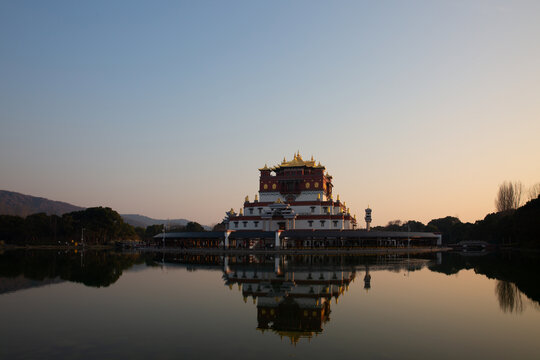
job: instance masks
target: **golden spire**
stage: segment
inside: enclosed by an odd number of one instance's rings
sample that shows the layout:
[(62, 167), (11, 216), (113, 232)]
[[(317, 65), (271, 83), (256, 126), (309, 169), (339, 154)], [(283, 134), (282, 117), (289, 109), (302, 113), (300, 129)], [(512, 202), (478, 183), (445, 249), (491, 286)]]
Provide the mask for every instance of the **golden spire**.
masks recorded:
[(239, 215), (242, 216), (243, 214), (243, 208), (240, 208)]
[(258, 196), (259, 195), (255, 194), (255, 202), (258, 202)]
[(245, 201), (245, 202), (249, 202), (249, 198), (246, 194)]
[(312, 154), (311, 157), (311, 161), (314, 161), (314, 158)]
[(284, 156), (282, 163), (286, 163), (286, 159)]
[(337, 198), (337, 202), (340, 202), (340, 197), (338, 193)]

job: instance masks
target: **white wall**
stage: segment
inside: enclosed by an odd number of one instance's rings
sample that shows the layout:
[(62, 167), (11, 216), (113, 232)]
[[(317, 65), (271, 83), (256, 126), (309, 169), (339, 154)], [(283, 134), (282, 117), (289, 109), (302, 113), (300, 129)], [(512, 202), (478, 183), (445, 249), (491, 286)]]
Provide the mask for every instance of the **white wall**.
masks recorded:
[[(349, 229), (350, 221), (324, 219), (324, 225), (321, 225), (321, 220), (317, 220), (295, 220), (295, 229), (325, 229), (330, 230)], [(246, 225), (244, 228), (244, 221), (239, 220), (237, 228), (235, 225), (235, 221), (231, 221), (229, 224), (229, 230), (252, 230), (275, 231), (279, 229), (278, 222), (277, 220), (271, 221), (270, 229), (267, 227), (265, 227), (265, 220), (258, 220), (258, 226), (255, 226), (255, 220), (246, 220)], [(309, 221), (312, 221), (312, 227), (309, 226)], [(337, 226), (334, 226), (334, 221), (337, 221)], [(292, 229), (292, 220), (289, 228)], [(284, 220), (280, 220), (280, 222)]]

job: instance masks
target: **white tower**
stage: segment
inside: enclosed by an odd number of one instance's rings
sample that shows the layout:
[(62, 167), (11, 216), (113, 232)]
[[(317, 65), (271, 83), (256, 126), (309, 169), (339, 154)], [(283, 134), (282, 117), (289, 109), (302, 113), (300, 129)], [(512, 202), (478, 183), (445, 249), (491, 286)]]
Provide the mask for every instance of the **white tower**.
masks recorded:
[(366, 230), (369, 231), (370, 231), (370, 224), (372, 220), (372, 219), (371, 215), (372, 211), (369, 207), (369, 204), (367, 209), (365, 209), (365, 214)]

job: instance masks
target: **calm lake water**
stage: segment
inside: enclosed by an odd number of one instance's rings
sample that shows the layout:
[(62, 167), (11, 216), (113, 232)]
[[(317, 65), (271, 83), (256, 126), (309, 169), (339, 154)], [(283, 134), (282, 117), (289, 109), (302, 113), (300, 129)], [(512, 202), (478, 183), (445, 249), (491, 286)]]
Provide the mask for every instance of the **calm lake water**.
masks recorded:
[(540, 260), (524, 253), (496, 253), (464, 256), (456, 253), (422, 255), (334, 256), (251, 256), (233, 257), (146, 253), (27, 251), (8, 251), (0, 254), (0, 358), (147, 359), (253, 359), (299, 358), (320, 359), (454, 359), (458, 358), (535, 359), (540, 358)]

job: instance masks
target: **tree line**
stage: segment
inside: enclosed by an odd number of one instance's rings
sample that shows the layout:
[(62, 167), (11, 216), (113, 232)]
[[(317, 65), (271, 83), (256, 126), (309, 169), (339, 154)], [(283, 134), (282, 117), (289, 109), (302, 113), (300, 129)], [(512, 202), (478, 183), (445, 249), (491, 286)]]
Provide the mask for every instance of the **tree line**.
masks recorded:
[(540, 248), (540, 183), (533, 185), (527, 193), (529, 201), (522, 206), (524, 192), (522, 182), (510, 182), (506, 181), (500, 185), (495, 201), (496, 212), (488, 214), (484, 218), (473, 223), (468, 222), (464, 223), (458, 218), (449, 216), (432, 220), (426, 224), (412, 220), (404, 222), (397, 220), (391, 221), (385, 226), (373, 227), (373, 230), (400, 231), (424, 231), (441, 233), (443, 244), (450, 244), (465, 240), (482, 240), (493, 244), (534, 248)]
[[(63, 214), (62, 216), (39, 213), (24, 217), (9, 215), (0, 215), (0, 241), (7, 244), (26, 245), (74, 245), (83, 242), (87, 245), (98, 245), (109, 244), (115, 241), (124, 240), (151, 240), (154, 235), (162, 232), (164, 225), (154, 225), (146, 227), (135, 227), (125, 222), (117, 212), (107, 207), (95, 207)], [(191, 222), (186, 225), (173, 231), (204, 231), (203, 227), (195, 222)]]

